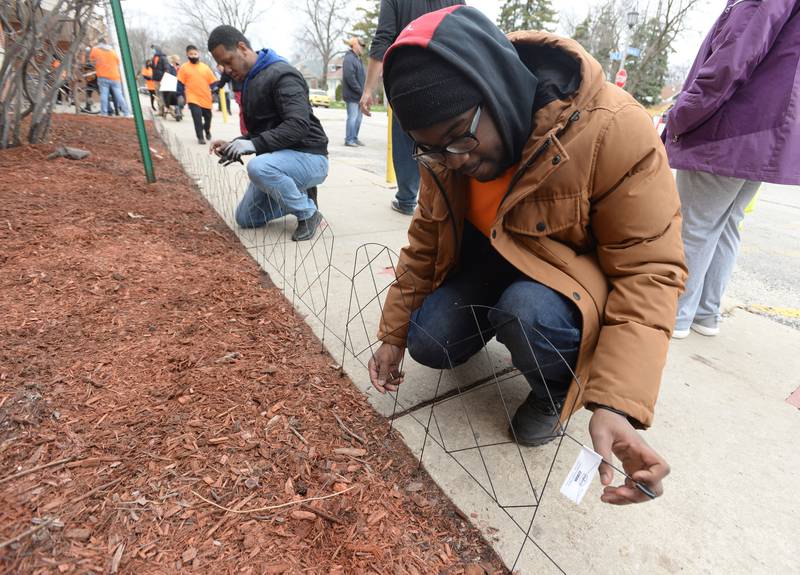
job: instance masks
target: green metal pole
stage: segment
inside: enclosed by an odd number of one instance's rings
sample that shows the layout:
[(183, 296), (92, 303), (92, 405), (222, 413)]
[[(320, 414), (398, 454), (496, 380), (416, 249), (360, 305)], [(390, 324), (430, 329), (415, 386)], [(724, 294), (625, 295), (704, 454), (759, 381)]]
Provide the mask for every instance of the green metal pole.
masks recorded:
[(123, 66), (134, 116), (138, 139), (145, 169), (146, 178), (148, 183), (154, 183), (156, 180), (140, 102), (138, 92), (133, 64), (120, 0), (110, 0), (119, 43), (122, 54)]

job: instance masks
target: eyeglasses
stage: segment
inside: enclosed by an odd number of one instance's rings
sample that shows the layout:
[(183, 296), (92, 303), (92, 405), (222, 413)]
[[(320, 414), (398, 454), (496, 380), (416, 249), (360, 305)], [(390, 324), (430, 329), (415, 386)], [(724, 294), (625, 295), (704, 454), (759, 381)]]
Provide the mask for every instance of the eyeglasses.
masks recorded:
[(480, 142), (475, 134), (481, 117), (481, 107), (478, 106), (472, 120), (468, 131), (464, 134), (456, 138), (445, 146), (440, 147), (423, 145), (415, 142), (414, 150), (412, 157), (417, 160), (424, 162), (430, 162), (442, 164), (446, 163), (447, 155), (457, 155), (469, 153), (477, 148), (480, 144)]

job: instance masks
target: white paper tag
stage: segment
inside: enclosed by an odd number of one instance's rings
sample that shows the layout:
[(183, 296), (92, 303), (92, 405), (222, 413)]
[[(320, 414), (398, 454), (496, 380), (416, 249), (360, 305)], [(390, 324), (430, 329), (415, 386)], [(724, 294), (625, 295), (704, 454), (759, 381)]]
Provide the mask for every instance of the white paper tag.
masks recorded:
[(581, 502), (596, 474), (602, 460), (601, 456), (589, 448), (583, 446), (574, 464), (560, 490), (562, 494), (577, 504)]

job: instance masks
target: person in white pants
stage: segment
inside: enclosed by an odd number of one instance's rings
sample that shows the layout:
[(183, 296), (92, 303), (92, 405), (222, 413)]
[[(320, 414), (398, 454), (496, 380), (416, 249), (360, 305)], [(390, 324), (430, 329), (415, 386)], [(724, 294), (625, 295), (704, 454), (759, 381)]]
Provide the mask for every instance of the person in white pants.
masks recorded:
[(795, 0), (728, 0), (724, 10), (704, 41), (682, 91), (668, 117), (664, 138), (671, 167), (677, 169), (677, 183), (682, 205), (684, 250), (689, 275), (685, 291), (679, 299), (673, 338), (686, 338), (691, 330), (706, 336), (718, 335), (721, 300), (735, 265), (740, 242), (739, 227), (746, 207), (756, 194), (761, 182), (800, 185), (800, 74), (800, 3)]
[(740, 233), (739, 226), (745, 215), (745, 209), (756, 194), (761, 183), (737, 178), (715, 175), (707, 172), (677, 170), (677, 187), (681, 198), (683, 222), (682, 231), (686, 262), (689, 274), (684, 292), (679, 301), (673, 337), (677, 339), (688, 336), (690, 329), (708, 337), (719, 334), (719, 320), (722, 298), (735, 266), (740, 244)]

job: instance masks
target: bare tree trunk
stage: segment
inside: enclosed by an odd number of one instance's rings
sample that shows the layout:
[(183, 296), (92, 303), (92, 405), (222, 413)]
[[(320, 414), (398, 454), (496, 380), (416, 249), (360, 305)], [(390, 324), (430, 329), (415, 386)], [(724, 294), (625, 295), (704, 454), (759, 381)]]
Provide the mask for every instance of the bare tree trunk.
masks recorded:
[(305, 0), (304, 4), (300, 9), (306, 20), (300, 39), (312, 47), (318, 54), (322, 63), (321, 88), (327, 89), (327, 76), (330, 62), (336, 52), (337, 44), (343, 39), (344, 33), (351, 22), (346, 11), (348, 7), (348, 0)]
[(218, 25), (223, 24), (233, 26), (245, 34), (249, 26), (263, 16), (272, 6), (271, 2), (265, 4), (264, 0), (195, 0), (191, 10), (186, 10), (184, 4), (179, 4), (180, 11), (184, 16), (183, 22), (187, 28), (203, 39), (207, 39), (212, 29)]
[[(44, 10), (40, 0), (4, 0), (2, 16), (0, 22), (8, 39), (6, 53), (0, 72), (0, 93), (4, 96), (0, 101), (0, 148), (20, 145), (22, 141), (22, 124), (29, 115), (30, 123), (27, 135), (28, 143), (39, 143), (45, 139), (49, 130), (52, 111), (59, 92), (67, 80), (76, 55), (83, 43), (97, 0), (57, 0), (49, 10)], [(53, 67), (58, 52), (59, 66)], [(14, 11), (6, 9), (14, 1)], [(66, 49), (61, 50), (60, 46), (68, 42)]]
[(80, 48), (88, 27), (90, 13), (93, 5), (85, 0), (80, 0), (74, 5), (71, 23), (72, 33), (72, 41), (67, 49), (59, 67), (52, 70), (52, 56), (49, 56), (44, 69), (43, 80), (39, 83), (40, 89), (39, 105), (34, 108), (28, 140), (31, 144), (44, 140), (49, 130), (52, 111), (59, 94), (67, 79), (65, 75), (66, 71), (71, 70), (74, 57)]

